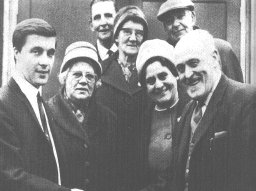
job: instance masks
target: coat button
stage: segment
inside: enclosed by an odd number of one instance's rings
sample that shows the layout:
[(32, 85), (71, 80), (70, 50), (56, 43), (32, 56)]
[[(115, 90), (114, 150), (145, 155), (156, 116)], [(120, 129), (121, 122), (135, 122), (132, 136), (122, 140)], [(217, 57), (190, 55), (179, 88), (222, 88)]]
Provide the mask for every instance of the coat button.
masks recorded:
[(86, 144), (84, 144), (84, 148), (87, 149), (88, 147), (88, 145)]
[(90, 162), (87, 161), (84, 163), (85, 167), (86, 167), (90, 166)]
[(89, 182), (89, 179), (85, 179), (84, 181), (85, 185), (89, 184), (90, 180)]

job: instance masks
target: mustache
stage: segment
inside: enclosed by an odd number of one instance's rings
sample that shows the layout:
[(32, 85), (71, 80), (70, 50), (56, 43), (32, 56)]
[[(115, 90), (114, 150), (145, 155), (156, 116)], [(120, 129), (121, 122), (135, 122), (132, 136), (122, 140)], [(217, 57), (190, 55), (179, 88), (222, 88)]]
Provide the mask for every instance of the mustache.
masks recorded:
[(192, 85), (197, 81), (201, 79), (201, 77), (196, 75), (193, 75), (189, 78), (184, 78), (183, 82), (187, 85)]
[(113, 26), (106, 24), (108, 25), (101, 25), (96, 28), (96, 31), (101, 32), (99, 31), (106, 30), (113, 30)]

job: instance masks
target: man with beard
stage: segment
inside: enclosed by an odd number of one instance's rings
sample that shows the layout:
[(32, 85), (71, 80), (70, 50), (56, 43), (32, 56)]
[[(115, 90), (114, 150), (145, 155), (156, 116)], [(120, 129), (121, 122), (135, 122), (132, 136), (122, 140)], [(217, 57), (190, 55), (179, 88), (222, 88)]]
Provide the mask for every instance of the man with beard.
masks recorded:
[[(198, 28), (196, 25), (196, 14), (194, 10), (194, 3), (190, 0), (168, 0), (162, 4), (157, 15), (157, 19), (163, 23), (166, 32), (168, 36), (168, 41), (171, 45), (175, 46), (176, 44), (185, 34)], [(219, 53), (220, 57), (221, 65), (223, 73), (228, 77), (239, 82), (243, 82), (243, 77), (240, 65), (238, 60), (229, 42), (219, 39), (215, 38), (215, 45)]]
[(242, 190), (244, 191), (255, 190), (256, 186), (255, 182), (256, 176), (256, 152), (255, 148), (256, 140), (256, 131), (255, 127), (256, 119), (256, 88), (250, 85), (234, 81), (228, 78), (221, 72), (219, 62), (219, 55), (215, 45), (214, 38), (206, 31), (198, 29), (190, 32), (182, 37), (176, 46), (174, 51), (175, 57), (175, 65), (178, 72), (181, 83), (183, 83), (189, 96), (192, 100), (186, 107), (182, 115), (175, 133), (173, 137), (174, 159), (174, 175), (172, 183), (171, 190), (184, 191), (227, 191)]
[(97, 48), (98, 58), (100, 62), (106, 59), (110, 56), (115, 52), (117, 51), (117, 48), (115, 44), (114, 45), (112, 40), (113, 36), (113, 28), (114, 20), (116, 13), (116, 4), (115, 0), (92, 0), (90, 6), (91, 14), (90, 23), (90, 27), (93, 33), (94, 31), (97, 39), (95, 47)]

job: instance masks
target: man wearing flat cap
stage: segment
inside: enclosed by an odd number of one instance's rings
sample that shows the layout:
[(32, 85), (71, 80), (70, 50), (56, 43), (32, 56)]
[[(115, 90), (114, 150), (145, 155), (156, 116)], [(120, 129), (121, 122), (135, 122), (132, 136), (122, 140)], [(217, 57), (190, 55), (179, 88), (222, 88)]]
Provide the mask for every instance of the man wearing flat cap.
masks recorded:
[(96, 191), (103, 190), (114, 190), (114, 184), (116, 180), (115, 173), (115, 138), (116, 116), (107, 108), (95, 102), (95, 91), (98, 86), (102, 71), (101, 65), (98, 61), (97, 53), (95, 47), (90, 43), (83, 41), (78, 41), (67, 46), (63, 62), (60, 68), (59, 80), (62, 86), (60, 92), (49, 100), (48, 103), (54, 119), (55, 129), (54, 128), (55, 137), (58, 142), (57, 147), (59, 152), (60, 170), (62, 176), (63, 184), (69, 187), (74, 187), (84, 190)]
[[(196, 25), (196, 14), (194, 10), (194, 3), (190, 0), (168, 0), (160, 6), (157, 16), (157, 19), (163, 23), (166, 32), (168, 36), (168, 41), (171, 45), (175, 46), (182, 36), (189, 32), (198, 28)], [(243, 82), (243, 77), (240, 64), (231, 46), (227, 41), (220, 39), (215, 38), (215, 44), (219, 53), (221, 62), (222, 72), (228, 77), (239, 82)]]

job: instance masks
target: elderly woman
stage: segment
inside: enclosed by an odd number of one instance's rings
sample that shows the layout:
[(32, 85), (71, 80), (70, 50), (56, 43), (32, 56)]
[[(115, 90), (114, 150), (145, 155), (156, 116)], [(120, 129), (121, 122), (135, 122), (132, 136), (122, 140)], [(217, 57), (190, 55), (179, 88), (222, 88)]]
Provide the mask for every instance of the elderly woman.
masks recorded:
[(173, 131), (176, 125), (178, 116), (180, 116), (182, 107), (179, 101), (177, 79), (178, 74), (173, 63), (174, 61), (173, 50), (174, 48), (165, 41), (157, 39), (149, 40), (142, 44), (137, 58), (136, 65), (138, 71), (139, 79), (143, 89), (145, 90), (153, 102), (146, 114), (147, 123), (141, 133), (141, 148), (140, 152), (144, 154), (144, 171), (148, 184), (144, 190), (160, 189), (162, 190), (166, 183), (167, 172), (171, 171), (172, 151), (172, 143)]
[(147, 39), (148, 29), (147, 22), (143, 13), (137, 6), (127, 6), (121, 9), (120, 9), (115, 18), (114, 23), (114, 40), (119, 50), (114, 55), (103, 62), (102, 67), (103, 65), (102, 86), (97, 91), (96, 95), (99, 102), (107, 106), (117, 114), (118, 126), (118, 137), (119, 153), (120, 159), (118, 164), (120, 172), (119, 176), (124, 187), (128, 190), (134, 190), (140, 183), (140, 178), (137, 177), (139, 168), (139, 154), (137, 149), (139, 132), (143, 124), (142, 118), (147, 102), (147, 96), (138, 83), (138, 78), (135, 63), (140, 46), (145, 39)]
[(62, 185), (77, 188), (84, 190), (113, 190), (113, 184), (115, 181), (115, 157), (115, 137), (116, 117), (110, 110), (103, 106), (96, 103), (94, 97), (94, 92), (98, 85), (98, 81), (102, 72), (101, 66), (98, 62), (97, 53), (94, 46), (87, 42), (81, 41), (72, 44), (67, 47), (62, 65), (61, 64), (59, 79), (62, 86), (61, 90), (57, 95), (50, 99), (48, 103), (51, 109), (55, 123), (54, 133), (60, 144), (56, 145), (59, 159)]

